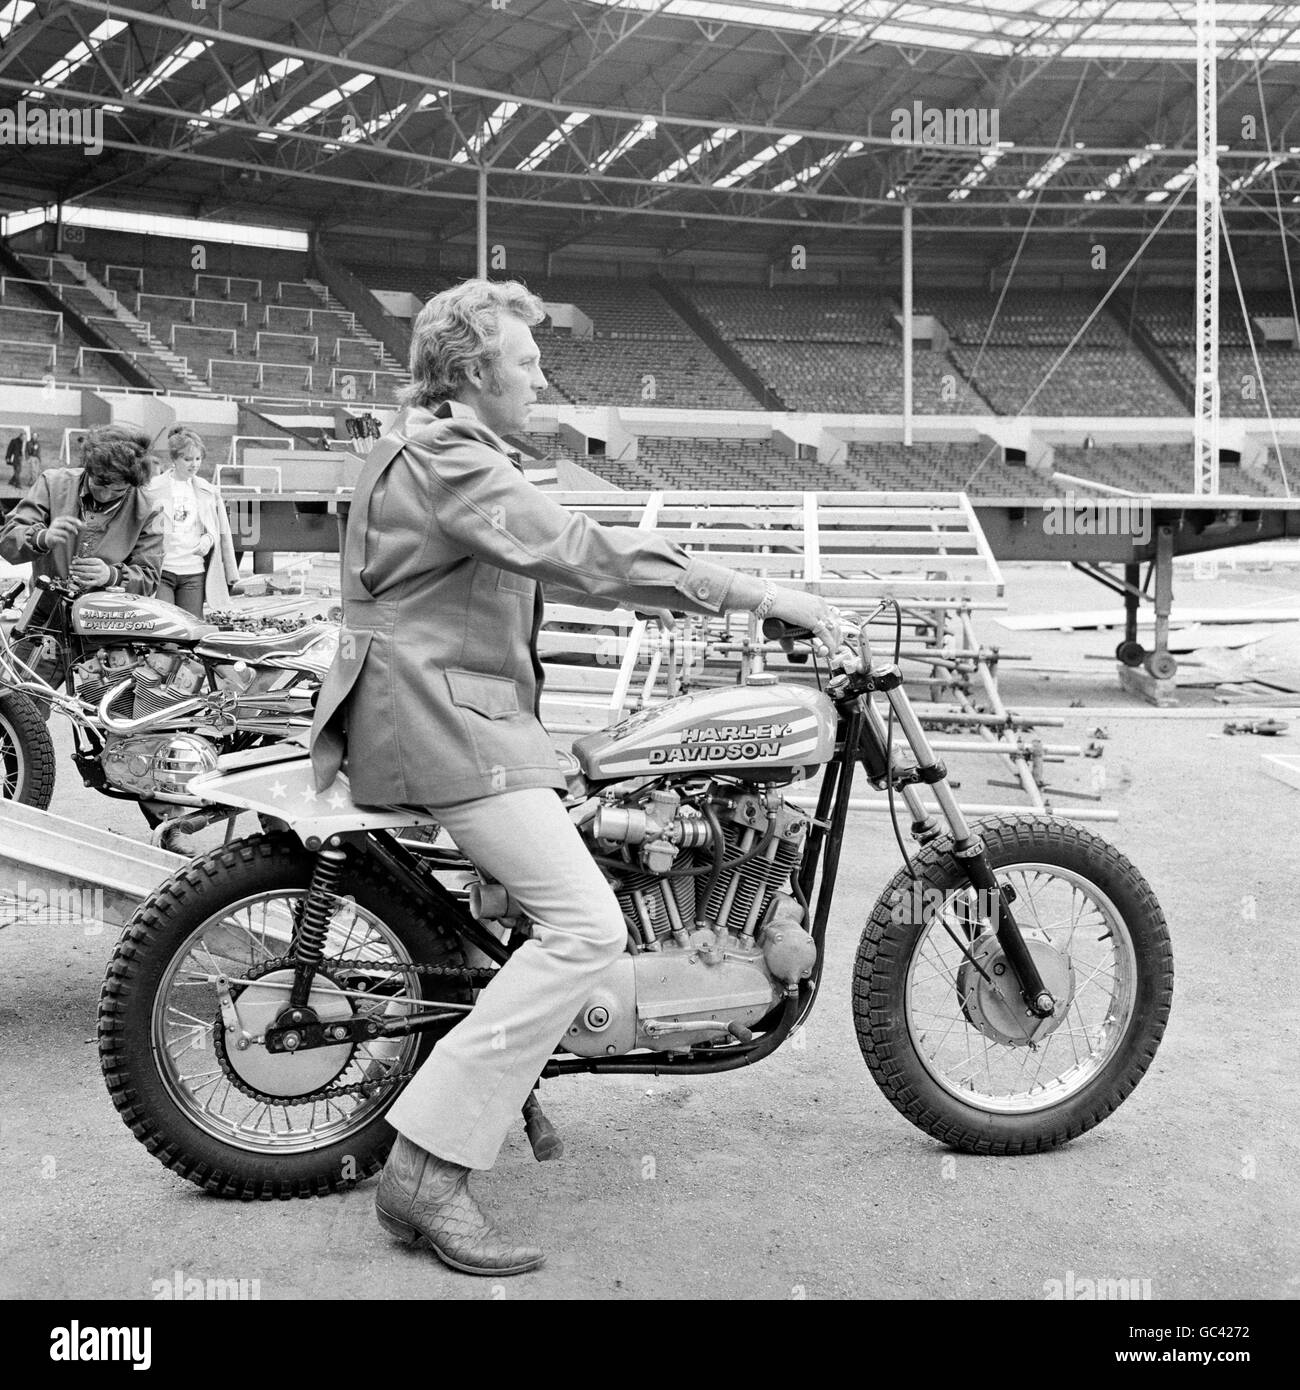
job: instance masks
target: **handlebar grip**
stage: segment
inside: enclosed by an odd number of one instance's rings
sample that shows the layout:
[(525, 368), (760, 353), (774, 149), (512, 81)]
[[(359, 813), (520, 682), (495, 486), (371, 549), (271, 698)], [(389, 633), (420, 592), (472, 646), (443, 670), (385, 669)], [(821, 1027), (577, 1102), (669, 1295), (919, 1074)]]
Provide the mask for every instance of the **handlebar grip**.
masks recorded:
[(764, 639), (779, 641), (782, 651), (791, 663), (802, 665), (807, 663), (809, 656), (808, 650), (796, 650), (795, 639), (810, 640), (814, 634), (808, 629), (789, 625), (779, 618), (770, 617), (762, 621)]
[(778, 618), (769, 617), (763, 620), (762, 629), (764, 637), (769, 640), (778, 640), (782, 642), (789, 640), (810, 640), (813, 636), (812, 630), (803, 627), (793, 626)]

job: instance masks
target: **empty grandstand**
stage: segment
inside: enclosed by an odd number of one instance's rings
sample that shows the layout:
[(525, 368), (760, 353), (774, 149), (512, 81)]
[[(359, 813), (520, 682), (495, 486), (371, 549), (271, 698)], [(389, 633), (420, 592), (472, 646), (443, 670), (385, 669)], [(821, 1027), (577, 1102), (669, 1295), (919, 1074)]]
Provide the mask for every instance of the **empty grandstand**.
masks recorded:
[[(994, 74), (1015, 59), (1009, 39), (980, 37), (962, 6), (919, 44), (863, 34), (841, 62), (785, 72), (788, 101), (766, 110), (774, 41), (799, 30), (797, 3), (757, 13), (719, 6), (730, 55), (722, 64), (683, 8), (645, 15), (617, 42), (574, 26), (568, 0), (544, 0), (534, 14), (466, 13), (436, 0), (418, 17), (394, 12), (351, 34), (341, 68), (301, 46), (296, 3), (205, 32), (147, 0), (84, 39), (85, 0), (40, 22), (29, 5), (1, 9), (0, 85), (104, 107), (109, 137), (97, 158), (56, 144), (25, 149), (0, 199), (6, 219), (0, 289), (0, 425), (41, 420), (62, 437), (104, 414), (149, 417), (145, 396), (198, 423), (235, 461), (250, 438), (347, 448), (363, 415), (389, 421), (405, 372), (413, 317), (428, 296), (472, 272), (522, 279), (549, 307), (537, 334), (549, 382), (534, 419), (547, 459), (569, 458), (618, 487), (962, 488), (993, 499), (1052, 491), (1055, 472), (1131, 489), (1197, 485), (1192, 444), (1198, 353), (1187, 122), (1191, 28), (1175, 13), (1152, 21), (1162, 40), (1150, 53), (1175, 97), (1156, 100), (1108, 6), (1092, 20), (1091, 49), (1065, 23), (1004, 110), (995, 146), (945, 147), (885, 135), (894, 85), (941, 111), (974, 100), (949, 63), (952, 52), (981, 47)], [(1279, 228), (1300, 198), (1300, 162), (1277, 142), (1296, 87), (1292, 59), (1272, 44), (1268, 81), (1255, 91), (1257, 23), (1231, 13), (1220, 121), (1272, 115), (1253, 141), (1226, 141), (1217, 155), (1228, 255), (1216, 305), (1223, 483), (1248, 495), (1287, 494), (1300, 428), (1300, 315)], [(1063, 137), (1057, 95), (1105, 49), (1115, 57)], [(446, 31), (466, 43), (462, 69), (440, 74), (427, 34)], [(669, 52), (699, 58), (662, 101)], [(544, 75), (557, 34), (569, 87)], [(146, 227), (130, 220), (143, 209), (190, 220)], [(827, 16), (827, 34), (855, 33), (848, 11)]]

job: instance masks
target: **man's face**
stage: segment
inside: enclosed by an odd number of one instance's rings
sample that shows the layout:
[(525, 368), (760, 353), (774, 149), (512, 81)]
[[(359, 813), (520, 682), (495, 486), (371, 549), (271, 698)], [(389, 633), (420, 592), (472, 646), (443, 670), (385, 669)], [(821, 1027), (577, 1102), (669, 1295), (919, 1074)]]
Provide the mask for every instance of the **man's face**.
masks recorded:
[(86, 480), (89, 492), (100, 505), (120, 500), (131, 488), (131, 484), (111, 474), (106, 476), (88, 471)]
[(524, 429), (528, 421), (529, 409), (548, 382), (540, 369), (540, 354), (528, 325), (513, 315), (503, 314), (497, 344), (499, 356), (495, 364), (483, 373), (481, 387), (470, 385), (465, 392), (465, 403), (471, 406), (487, 426), (499, 435)]

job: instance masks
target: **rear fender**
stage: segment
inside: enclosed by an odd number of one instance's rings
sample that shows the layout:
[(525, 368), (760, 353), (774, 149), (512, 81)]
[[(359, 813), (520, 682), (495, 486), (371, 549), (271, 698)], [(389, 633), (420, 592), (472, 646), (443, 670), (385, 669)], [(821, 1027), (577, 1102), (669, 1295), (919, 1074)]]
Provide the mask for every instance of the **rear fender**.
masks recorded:
[(312, 762), (299, 746), (279, 745), (221, 756), (217, 771), (198, 775), (189, 782), (189, 793), (203, 804), (253, 811), (286, 823), (300, 840), (324, 843), (330, 836), (352, 832), (436, 824), (435, 816), (399, 807), (358, 807), (352, 800), (346, 775), (341, 773), (325, 791), (317, 791)]

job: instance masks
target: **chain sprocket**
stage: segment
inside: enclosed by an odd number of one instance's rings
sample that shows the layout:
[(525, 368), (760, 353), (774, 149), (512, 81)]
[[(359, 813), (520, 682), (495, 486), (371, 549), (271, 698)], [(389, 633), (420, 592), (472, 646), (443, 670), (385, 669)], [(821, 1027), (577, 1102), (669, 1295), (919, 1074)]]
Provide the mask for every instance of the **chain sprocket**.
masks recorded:
[[(273, 1096), (248, 1085), (233, 1069), (226, 1048), (224, 1022), (219, 1008), (214, 1023), (214, 1050), (226, 1080), (244, 1095), (259, 1102), (283, 1108), (359, 1094), (368, 1099), (378, 1090), (411, 1079), (415, 1071), (387, 1072), (381, 1077), (342, 1085), (330, 1084), (295, 1097)], [(392, 962), (326, 957), (316, 965), (315, 972), (340, 988), (344, 987), (337, 976), (346, 977), (350, 972), (363, 971), (369, 974), (380, 971), (396, 974), (420, 974), (464, 980), (470, 984), (485, 983), (497, 973), (497, 968)], [(235, 1001), (248, 985), (267, 975), (295, 967), (297, 962), (291, 955), (266, 960), (243, 971), (243, 981), (231, 990)]]

